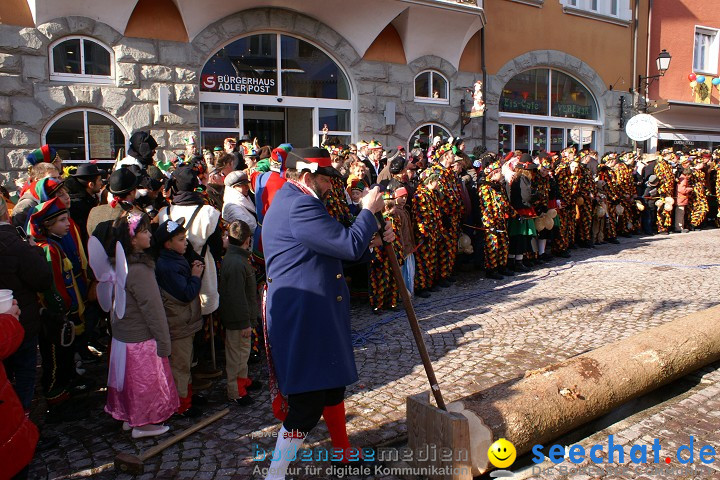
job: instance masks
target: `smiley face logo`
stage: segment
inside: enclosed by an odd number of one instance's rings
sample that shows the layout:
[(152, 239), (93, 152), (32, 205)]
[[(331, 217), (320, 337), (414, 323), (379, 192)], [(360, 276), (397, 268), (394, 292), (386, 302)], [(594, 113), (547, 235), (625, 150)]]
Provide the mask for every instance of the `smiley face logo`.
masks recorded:
[(511, 466), (514, 462), (516, 458), (516, 450), (513, 444), (505, 438), (500, 438), (491, 445), (488, 450), (488, 458), (491, 464), (497, 468), (506, 468)]

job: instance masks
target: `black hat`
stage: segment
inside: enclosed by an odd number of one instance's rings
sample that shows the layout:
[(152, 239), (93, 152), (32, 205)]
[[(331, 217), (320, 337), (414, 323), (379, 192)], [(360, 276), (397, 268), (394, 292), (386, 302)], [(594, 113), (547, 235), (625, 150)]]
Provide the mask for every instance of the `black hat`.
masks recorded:
[(141, 161), (145, 165), (153, 164), (152, 159), (154, 150), (158, 147), (158, 143), (149, 132), (142, 131), (138, 131), (131, 136), (129, 141), (130, 145), (127, 154)]
[(285, 164), (286, 168), (292, 168), (299, 171), (306, 170), (318, 174), (332, 177), (343, 178), (336, 169), (332, 167), (331, 158), (329, 152), (323, 148), (311, 147), (309, 148), (295, 148), (289, 153)]
[(172, 220), (168, 219), (160, 224), (154, 234), (154, 238), (157, 244), (162, 247), (166, 241), (170, 240), (175, 236), (186, 232), (186, 230), (183, 226), (186, 219), (182, 217), (176, 220)]
[(126, 195), (138, 187), (140, 178), (129, 169), (123, 167), (114, 171), (110, 176), (108, 182), (108, 188), (111, 194), (118, 196), (122, 196)]
[(391, 150), (388, 154), (389, 170), (391, 174), (398, 174), (402, 172), (405, 167), (406, 162), (404, 157), (399, 150)]
[(95, 164), (87, 163), (80, 165), (72, 176), (84, 179), (86, 178), (89, 179), (99, 176), (101, 176), (103, 172), (99, 170)]
[(174, 171), (172, 178), (177, 191), (193, 192), (200, 184), (199, 180), (196, 173), (191, 166), (182, 166)]

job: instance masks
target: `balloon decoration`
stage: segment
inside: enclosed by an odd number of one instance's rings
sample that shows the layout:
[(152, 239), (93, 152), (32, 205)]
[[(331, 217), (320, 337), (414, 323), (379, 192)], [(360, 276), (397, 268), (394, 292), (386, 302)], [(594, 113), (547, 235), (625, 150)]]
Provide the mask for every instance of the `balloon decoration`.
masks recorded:
[(717, 87), (720, 86), (720, 77), (716, 78), (713, 78), (712, 80), (712, 84)]
[(700, 75), (696, 77), (696, 80), (699, 85), (700, 84), (705, 83), (706, 77), (702, 75)]
[(688, 76), (688, 80), (691, 82), (695, 81), (697, 78), (696, 74), (694, 73), (690, 73)]

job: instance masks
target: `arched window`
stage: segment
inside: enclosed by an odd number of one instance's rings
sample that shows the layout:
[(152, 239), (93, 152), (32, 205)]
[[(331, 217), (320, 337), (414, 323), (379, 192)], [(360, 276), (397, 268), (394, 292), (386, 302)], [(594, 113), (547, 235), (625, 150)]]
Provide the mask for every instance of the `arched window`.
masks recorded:
[(60, 39), (50, 45), (50, 79), (56, 81), (94, 83), (112, 83), (114, 76), (114, 55), (112, 49), (94, 39), (80, 36), (73, 36)]
[(433, 144), (433, 138), (440, 136), (441, 141), (445, 141), (451, 136), (447, 128), (437, 124), (425, 124), (420, 127), (413, 133), (409, 139), (408, 144), (409, 151), (418, 146), (424, 150), (428, 150), (429, 146)]
[(111, 116), (103, 112), (93, 110), (76, 109), (64, 112), (51, 120), (43, 131), (43, 144), (48, 144), (54, 147), (63, 160), (73, 163), (84, 163), (94, 159), (102, 162), (110, 162), (114, 161), (120, 149), (126, 147), (127, 134), (123, 127)]
[(353, 108), (350, 81), (340, 65), (320, 48), (302, 39), (278, 33), (257, 33), (231, 42), (212, 55), (203, 67), (200, 83), (201, 131), (203, 148), (222, 146), (223, 138), (247, 135), (258, 138), (261, 145), (276, 145), (287, 142), (297, 146), (318, 145), (323, 128), (327, 124), (330, 137), (335, 137), (345, 144), (352, 141)]
[(545, 68), (526, 71), (516, 75), (504, 86), (499, 105), (499, 147), (504, 150), (521, 150), (527, 152), (543, 150), (556, 152), (570, 145), (575, 145), (579, 148), (595, 148), (602, 123), (599, 119), (597, 102), (589, 89), (572, 76), (560, 71)]
[(449, 103), (448, 82), (444, 76), (438, 72), (434, 71), (424, 71), (417, 75), (414, 81), (415, 101), (420, 102), (445, 104)]

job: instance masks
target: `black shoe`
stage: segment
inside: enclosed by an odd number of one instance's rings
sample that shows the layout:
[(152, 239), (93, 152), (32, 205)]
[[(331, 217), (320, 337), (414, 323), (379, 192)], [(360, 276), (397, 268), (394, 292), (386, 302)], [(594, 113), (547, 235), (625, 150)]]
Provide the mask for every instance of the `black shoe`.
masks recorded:
[(372, 308), (372, 313), (376, 315), (381, 315), (383, 313), (382, 309), (376, 308)]
[(193, 394), (192, 397), (192, 405), (199, 406), (206, 406), (208, 403), (208, 399), (204, 395), (198, 394)]
[(254, 401), (254, 399), (248, 395), (233, 400), (229, 400), (229, 403), (234, 404), (240, 406), (247, 406), (251, 405)]
[(608, 243), (615, 244), (620, 244), (620, 242), (616, 239), (618, 238), (611, 238), (607, 240)]
[(439, 286), (443, 288), (449, 288), (451, 285), (449, 281), (445, 279), (441, 279), (438, 283)]
[(485, 275), (487, 279), (501, 280), (505, 278), (499, 273), (495, 270), (494, 269), (492, 270), (488, 270)]
[(416, 290), (414, 293), (416, 294), (414, 295), (420, 298), (428, 298), (432, 295), (426, 290)]
[(557, 253), (557, 257), (558, 256), (562, 258), (571, 258), (571, 254), (566, 250), (560, 251), (562, 252)]
[(431, 292), (438, 292), (442, 290), (436, 285), (434, 285), (428, 289)]
[(578, 248), (576, 244), (572, 243), (574, 244), (569, 245), (569, 249), (574, 250)]
[(625, 238), (630, 238), (633, 236), (629, 233), (622, 233), (621, 236)]
[(540, 260), (547, 263), (548, 262), (552, 261), (554, 257), (553, 256), (552, 254), (545, 252), (547, 253), (543, 253), (540, 257)]
[(513, 272), (507, 265), (503, 267), (498, 269), (498, 273), (504, 276), (510, 277), (514, 277), (515, 276), (515, 272)]
[(447, 278), (447, 281), (451, 283), (454, 283), (458, 280), (453, 276), (451, 276)]
[(194, 405), (190, 406), (187, 410), (180, 414), (176, 413), (175, 415), (179, 417), (186, 418), (190, 418), (192, 419), (200, 417), (202, 414), (202, 410), (198, 407)]
[(253, 379), (250, 385), (245, 387), (247, 391), (257, 391), (261, 389), (263, 384), (261, 382)]
[(514, 262), (514, 270), (517, 272), (526, 273), (530, 271), (530, 269), (524, 265), (522, 261), (516, 259)]

